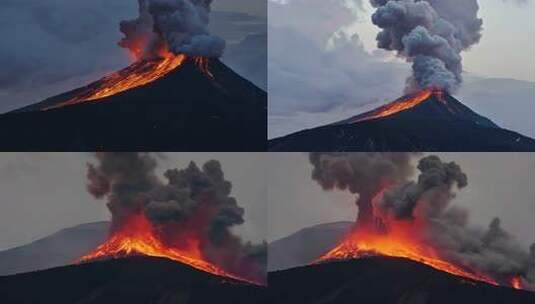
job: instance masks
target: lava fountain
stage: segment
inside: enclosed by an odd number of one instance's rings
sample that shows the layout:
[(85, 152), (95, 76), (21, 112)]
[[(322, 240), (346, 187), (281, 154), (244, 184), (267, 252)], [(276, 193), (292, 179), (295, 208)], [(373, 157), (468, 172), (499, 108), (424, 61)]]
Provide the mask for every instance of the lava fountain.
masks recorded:
[(170, 247), (164, 244), (156, 235), (156, 233), (150, 222), (142, 215), (132, 215), (119, 230), (112, 233), (105, 242), (89, 253), (80, 258), (77, 262), (83, 263), (107, 259), (119, 258), (138, 255), (165, 258), (182, 263), (203, 271), (219, 276), (254, 283), (238, 276), (230, 273), (211, 263), (205, 260), (199, 247), (201, 242), (194, 237), (187, 238), (181, 240), (181, 248)]

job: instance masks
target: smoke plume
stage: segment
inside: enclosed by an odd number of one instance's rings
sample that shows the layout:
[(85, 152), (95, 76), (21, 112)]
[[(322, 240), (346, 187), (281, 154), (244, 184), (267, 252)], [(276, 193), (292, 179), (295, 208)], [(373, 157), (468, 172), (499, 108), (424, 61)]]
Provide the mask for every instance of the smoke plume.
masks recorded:
[(208, 161), (200, 168), (193, 161), (185, 169), (170, 169), (164, 172), (165, 182), (159, 179), (155, 172), (157, 161), (152, 155), (144, 153), (96, 153), (98, 164), (88, 164), (88, 191), (98, 199), (107, 199), (107, 206), (112, 216), (111, 234), (118, 229), (128, 229), (128, 219), (134, 215), (143, 215), (149, 220), (161, 241), (171, 247), (181, 248), (186, 240), (193, 238), (200, 241), (200, 248), (205, 258), (231, 272), (260, 281), (264, 280), (266, 249), (265, 244), (259, 245), (245, 243), (237, 236), (232, 233), (231, 228), (244, 222), (244, 210), (238, 204), (235, 198), (231, 196), (232, 185), (225, 177), (219, 162), (215, 160)]
[[(413, 169), (410, 161), (417, 155), (406, 153), (314, 153), (309, 156), (313, 167), (312, 177), (326, 190), (335, 188), (348, 191), (359, 195), (359, 214), (356, 224), (357, 230), (363, 218), (368, 228), (372, 223), (379, 233), (387, 233), (401, 223), (412, 225), (412, 233), (437, 249), (444, 258), (458, 265), (485, 273), (501, 283), (510, 283), (511, 278), (520, 277), (524, 286), (535, 290), (535, 243), (527, 250), (508, 232), (501, 225), (500, 218), (495, 218), (486, 229), (469, 226), (470, 211), (466, 209), (452, 204), (456, 190), (468, 187), (468, 178), (459, 165), (453, 162), (443, 162), (438, 156), (428, 156), (419, 160), (417, 168), (420, 173), (416, 181), (411, 181)], [(367, 202), (361, 201), (368, 198)]]
[(225, 46), (224, 40), (209, 33), (208, 26), (212, 0), (139, 0), (139, 16), (135, 19), (121, 22), (120, 29), (125, 36), (118, 44), (127, 49), (137, 58), (153, 58), (162, 56), (162, 53), (169, 52), (194, 56), (213, 57), (220, 57), (223, 53)]
[(321, 185), (324, 190), (330, 190), (334, 189), (347, 190), (359, 196), (356, 202), (359, 209), (357, 223), (364, 225), (370, 223), (373, 219), (371, 202), (374, 196), (386, 186), (404, 181), (412, 174), (413, 169), (410, 163), (412, 153), (310, 153), (309, 159), (313, 167), (312, 178)]
[(476, 0), (369, 0), (376, 10), (372, 16), (372, 22), (383, 30), (377, 36), (377, 44), (379, 48), (392, 51), (412, 62), (413, 74), (407, 81), (406, 92), (409, 93), (427, 88), (440, 88), (451, 92), (456, 90), (462, 82), (462, 60), (461, 53), (480, 41), (483, 21), (478, 17), (479, 6)]

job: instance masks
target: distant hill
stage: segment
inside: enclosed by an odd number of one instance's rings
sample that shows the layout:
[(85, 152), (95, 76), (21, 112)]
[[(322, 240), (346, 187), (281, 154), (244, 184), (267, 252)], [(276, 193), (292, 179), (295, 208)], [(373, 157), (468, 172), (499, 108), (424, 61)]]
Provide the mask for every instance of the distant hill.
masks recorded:
[(3, 251), (0, 252), (0, 276), (46, 269), (70, 264), (80, 257), (86, 254), (105, 241), (109, 227), (109, 222), (97, 222), (77, 226), (70, 228), (64, 229), (56, 233), (26, 245)]

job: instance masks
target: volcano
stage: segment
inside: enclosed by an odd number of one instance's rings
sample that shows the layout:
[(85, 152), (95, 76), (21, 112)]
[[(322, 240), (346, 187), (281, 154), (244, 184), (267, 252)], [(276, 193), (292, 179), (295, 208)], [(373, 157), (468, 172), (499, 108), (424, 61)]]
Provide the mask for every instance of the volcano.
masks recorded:
[(347, 303), (380, 304), (400, 303), (405, 304), (424, 304), (476, 303), (497, 304), (513, 303), (518, 304), (528, 304), (535, 303), (535, 293), (506, 287), (501, 287), (468, 279), (443, 272), (417, 262), (402, 258), (376, 256), (358, 259), (318, 264), (269, 273), (268, 281), (270, 292), (270, 303), (284, 304), (288, 303), (330, 303), (343, 304)]
[(265, 287), (250, 284), (230, 278), (214, 275), (168, 259), (142, 256), (131, 256), (131, 257), (56, 268), (47, 270), (4, 277), (0, 277), (0, 297), (5, 304), (18, 303), (97, 303), (101, 304), (110, 303), (130, 303), (134, 304), (159, 303), (163, 304), (188, 303), (260, 303), (266, 295)]
[(302, 131), (282, 137), (270, 140), (268, 145), (270, 151), (440, 151), (445, 152), (452, 151), (535, 151), (535, 140), (512, 131), (501, 128), (490, 120), (476, 113), (446, 92), (441, 90), (429, 89), (399, 99), (371, 111), (328, 125)]
[(188, 151), (266, 151), (266, 133), (267, 93), (234, 72), (217, 59), (178, 55), (156, 59), (137, 61), (130, 66), (86, 86), (45, 100), (0, 116), (0, 133), (3, 139), (0, 147), (5, 151), (40, 151), (44, 150), (67, 151), (127, 150), (154, 151), (169, 151), (173, 150)]

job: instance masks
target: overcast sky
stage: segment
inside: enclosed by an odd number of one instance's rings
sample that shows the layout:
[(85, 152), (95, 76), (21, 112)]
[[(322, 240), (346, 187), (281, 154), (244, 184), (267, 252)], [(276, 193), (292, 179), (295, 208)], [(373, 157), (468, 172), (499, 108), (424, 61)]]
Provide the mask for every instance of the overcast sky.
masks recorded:
[[(79, 224), (110, 219), (104, 201), (95, 199), (86, 192), (86, 165), (88, 161), (93, 161), (92, 154), (86, 153), (0, 153), (0, 191), (1, 195), (0, 230), (0, 250), (22, 245), (51, 234), (61, 229), (71, 227)], [(200, 165), (213, 158), (220, 161), (227, 179), (233, 183), (233, 194), (239, 203), (245, 210), (245, 223), (235, 230), (246, 239), (258, 242), (266, 238), (267, 228), (267, 211), (264, 155), (260, 153), (165, 153), (166, 158), (160, 160), (158, 168), (160, 173), (169, 168), (184, 168), (192, 159)]]
[[(470, 209), (471, 224), (486, 227), (494, 217), (500, 217), (504, 227), (515, 235), (526, 245), (535, 242), (535, 188), (533, 184), (535, 177), (535, 153), (438, 153), (444, 161), (456, 161), (468, 176), (468, 187), (458, 192), (453, 204)], [(357, 214), (354, 196), (339, 190), (329, 192), (323, 191), (319, 185), (311, 179), (311, 166), (308, 161), (308, 155), (304, 153), (270, 153), (267, 161), (268, 169), (267, 181), (269, 185), (268, 192), (269, 216), (268, 240), (272, 241), (284, 237), (301, 229), (317, 224), (341, 221), (354, 221)]]

